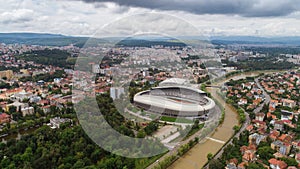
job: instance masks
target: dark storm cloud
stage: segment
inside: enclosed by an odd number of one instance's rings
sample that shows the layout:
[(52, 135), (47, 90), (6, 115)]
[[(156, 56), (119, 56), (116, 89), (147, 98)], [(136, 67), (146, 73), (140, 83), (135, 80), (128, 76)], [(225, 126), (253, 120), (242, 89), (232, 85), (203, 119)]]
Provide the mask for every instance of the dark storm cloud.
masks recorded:
[(192, 13), (197, 14), (230, 14), (243, 16), (250, 17), (257, 17), (280, 16), (284, 16), (292, 13), (299, 10), (300, 5), (300, 1), (288, 0), (110, 0), (112, 1), (104, 0), (82, 0), (89, 3), (109, 2), (113, 2), (119, 4), (120, 6), (133, 7), (139, 7), (151, 9), (183, 11)]

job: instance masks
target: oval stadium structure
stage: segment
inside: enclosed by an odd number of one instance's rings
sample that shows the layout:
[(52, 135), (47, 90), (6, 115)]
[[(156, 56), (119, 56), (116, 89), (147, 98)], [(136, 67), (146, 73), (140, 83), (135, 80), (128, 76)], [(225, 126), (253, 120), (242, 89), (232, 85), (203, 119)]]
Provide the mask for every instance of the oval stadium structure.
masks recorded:
[(134, 104), (138, 107), (150, 112), (158, 113), (165, 116), (182, 117), (187, 117), (196, 118), (207, 115), (215, 106), (215, 102), (210, 98), (208, 97), (206, 93), (200, 90), (185, 86), (177, 85), (167, 86), (163, 85), (163, 86), (152, 88), (148, 90), (137, 93), (134, 97)]

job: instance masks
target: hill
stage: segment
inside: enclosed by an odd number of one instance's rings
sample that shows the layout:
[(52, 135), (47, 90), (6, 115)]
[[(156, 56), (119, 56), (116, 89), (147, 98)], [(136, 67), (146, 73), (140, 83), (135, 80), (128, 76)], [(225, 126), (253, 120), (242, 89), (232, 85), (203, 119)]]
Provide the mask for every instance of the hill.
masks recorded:
[(48, 34), (30, 33), (0, 33), (0, 43), (11, 44), (19, 43), (20, 44), (36, 45), (51, 46), (65, 46), (71, 44), (78, 45), (76, 46), (81, 46), (89, 39), (86, 37), (75, 37), (67, 36), (56, 34)]
[(300, 44), (300, 37), (298, 36), (288, 37), (290, 36), (284, 37), (265, 37), (247, 36), (214, 36), (216, 37), (211, 37), (211, 42), (214, 44), (220, 45), (237, 44), (258, 44), (263, 45), (261, 44), (270, 45), (288, 45), (299, 46)]
[[(100, 39), (93, 38), (87, 37), (83, 37), (67, 36), (58, 34), (38, 33), (0, 33), (0, 43), (11, 44), (15, 44), (15, 43), (32, 45), (55, 46), (65, 46), (71, 44), (81, 47), (87, 42), (85, 41), (92, 39), (93, 41), (89, 44), (106, 43), (114, 43), (117, 41), (117, 46), (149, 46), (153, 45), (180, 46), (186, 46), (179, 42), (171, 41), (174, 39), (170, 38), (153, 37), (129, 38), (115, 37)], [(300, 36), (275, 37), (268, 37), (246, 36), (214, 36), (209, 38), (211, 43), (218, 45), (242, 44), (269, 45), (283, 45), (300, 46)], [(203, 39), (203, 37), (198, 37), (182, 37), (178, 39), (182, 39), (195, 40)]]

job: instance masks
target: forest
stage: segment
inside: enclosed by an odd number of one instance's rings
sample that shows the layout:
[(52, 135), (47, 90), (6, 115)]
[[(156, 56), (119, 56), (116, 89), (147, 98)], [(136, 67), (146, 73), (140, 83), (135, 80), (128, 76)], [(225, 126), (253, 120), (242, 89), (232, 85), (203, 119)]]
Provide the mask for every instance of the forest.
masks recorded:
[(19, 81), (24, 82), (30, 81), (33, 82), (37, 82), (41, 80), (43, 80), (45, 82), (53, 82), (54, 78), (61, 78), (63, 77), (65, 72), (62, 70), (59, 70), (55, 71), (55, 72), (51, 74), (49, 73), (41, 74), (33, 76), (26, 76), (19, 79)]
[[(120, 169), (145, 168), (157, 159), (161, 155), (147, 158), (127, 158), (112, 154), (97, 145), (83, 129), (76, 118), (73, 126), (67, 123), (63, 124), (59, 129), (52, 129), (48, 126), (45, 125), (39, 128), (32, 133), (23, 135), (20, 140), (13, 139), (0, 143), (0, 168), (55, 168), (62, 169), (77, 168), (79, 169), (84, 168), (88, 169), (92, 168), (115, 169)], [(123, 116), (116, 111), (111, 98), (107, 95), (101, 95), (96, 98), (102, 114), (111, 126), (116, 130), (123, 134), (131, 137), (135, 137), (135, 135), (126, 121)], [(150, 133), (158, 127), (153, 122), (149, 127), (145, 129), (146, 133)], [(156, 142), (148, 145), (154, 148), (162, 148), (158, 145), (152, 145)], [(142, 151), (146, 148), (140, 147), (136, 147)], [(111, 145), (116, 145), (120, 142), (117, 141)], [(75, 113), (72, 110), (70, 115)], [(105, 134), (110, 134), (100, 130)], [(85, 114), (89, 114), (86, 111)], [(98, 123), (102, 122), (96, 121)]]
[(233, 67), (237, 67), (238, 70), (243, 70), (247, 71), (256, 70), (281, 70), (290, 69), (294, 68), (295, 65), (293, 63), (285, 61), (279, 61), (281, 62), (276, 61), (276, 58), (269, 57), (269, 58), (260, 59), (254, 58), (256, 59), (251, 59), (244, 61), (237, 62), (221, 61), (226, 64), (228, 65), (226, 66)]
[(66, 51), (64, 51), (57, 49), (46, 49), (44, 50), (40, 50), (27, 52), (19, 56), (18, 57), (17, 55), (18, 59), (23, 59), (26, 61), (33, 61), (34, 63), (46, 65), (50, 65), (67, 68), (71, 68), (72, 66), (72, 64), (68, 63), (67, 60), (70, 56), (71, 58), (71, 54)]

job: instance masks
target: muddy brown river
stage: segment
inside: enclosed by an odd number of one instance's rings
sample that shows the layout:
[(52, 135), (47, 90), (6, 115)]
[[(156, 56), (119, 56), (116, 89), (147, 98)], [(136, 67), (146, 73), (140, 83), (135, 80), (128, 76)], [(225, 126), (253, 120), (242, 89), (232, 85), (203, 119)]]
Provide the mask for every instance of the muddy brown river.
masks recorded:
[[(224, 103), (223, 99), (216, 93), (220, 89), (214, 88), (206, 88), (211, 93), (214, 98), (224, 105), (225, 109), (225, 116), (224, 123), (217, 128), (214, 133), (212, 133), (209, 137), (213, 139), (207, 139), (198, 144), (189, 151), (183, 156), (181, 157), (170, 166), (169, 169), (199, 169), (203, 167), (207, 161), (207, 154), (211, 153), (216, 154), (222, 147), (234, 134), (233, 127), (238, 124), (238, 116), (236, 111), (231, 105)], [(258, 73), (268, 73), (265, 71), (263, 72), (251, 72), (245, 73), (228, 78), (223, 81), (218, 83), (217, 85), (221, 84), (228, 80), (232, 79), (236, 80), (247, 77), (260, 75)], [(269, 74), (273, 71), (268, 71)]]

